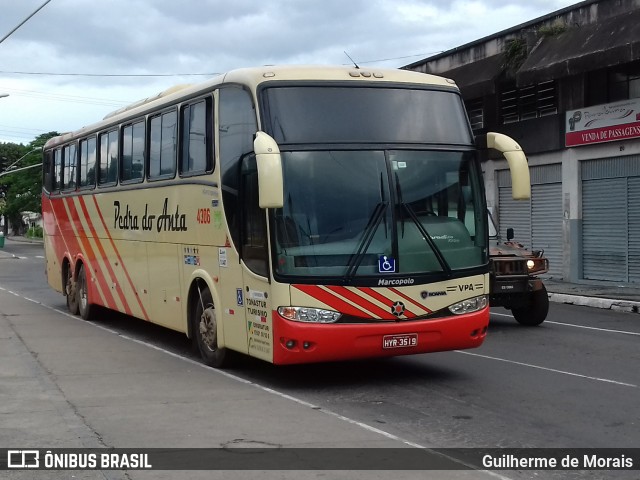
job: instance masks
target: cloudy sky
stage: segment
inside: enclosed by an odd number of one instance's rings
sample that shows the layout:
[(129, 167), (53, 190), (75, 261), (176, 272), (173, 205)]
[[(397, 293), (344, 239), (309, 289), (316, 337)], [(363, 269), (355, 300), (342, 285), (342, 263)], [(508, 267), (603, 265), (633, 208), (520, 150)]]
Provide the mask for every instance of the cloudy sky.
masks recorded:
[[(574, 0), (102, 0), (52, 0), (46, 6), (0, 45), (0, 95), (10, 95), (0, 99), (0, 142), (28, 143), (40, 134), (52, 131), (65, 132), (95, 122), (111, 111), (180, 83), (197, 83), (217, 73), (240, 67), (268, 64), (347, 64), (344, 50), (361, 65), (396, 68), (539, 17), (578, 2)], [(0, 0), (0, 39), (7, 34), (46, 0)]]

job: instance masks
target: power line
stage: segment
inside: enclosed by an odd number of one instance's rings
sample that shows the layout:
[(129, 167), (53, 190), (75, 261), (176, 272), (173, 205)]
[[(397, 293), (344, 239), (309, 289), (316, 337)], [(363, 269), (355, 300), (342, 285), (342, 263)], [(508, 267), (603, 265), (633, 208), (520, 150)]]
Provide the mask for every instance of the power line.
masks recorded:
[(65, 73), (43, 72), (8, 71), (0, 71), (0, 74), (13, 74), (20, 75), (43, 76), (62, 76), (85, 77), (169, 77), (192, 76), (215, 76), (220, 74), (218, 73), (177, 73), (155, 74), (114, 74), (92, 73)]
[(10, 36), (16, 31), (30, 19), (49, 3), (52, 0), (46, 0), (42, 5), (33, 12), (19, 24), (1, 39), (0, 40), (0, 44)]
[(74, 95), (52, 93), (48, 93), (32, 90), (17, 89), (2, 87), (2, 90), (9, 92), (13, 95), (40, 99), (44, 99), (74, 103), (89, 104), (108, 106), (123, 106), (128, 105), (132, 101), (126, 101), (109, 99)]
[[(101, 73), (68, 73), (46, 72), (9, 71), (0, 71), (0, 74), (29, 75), (30, 76), (56, 76), (79, 77), (102, 77), (106, 78), (115, 77), (133, 78), (156, 77), (173, 77), (196, 76), (213, 76), (220, 75), (220, 72), (194, 73), (160, 73), (138, 74), (123, 74)], [(358, 61), (359, 64), (366, 64), (398, 60), (403, 60), (416, 57), (428, 57), (442, 52), (442, 51), (435, 52), (416, 54), (373, 60)]]

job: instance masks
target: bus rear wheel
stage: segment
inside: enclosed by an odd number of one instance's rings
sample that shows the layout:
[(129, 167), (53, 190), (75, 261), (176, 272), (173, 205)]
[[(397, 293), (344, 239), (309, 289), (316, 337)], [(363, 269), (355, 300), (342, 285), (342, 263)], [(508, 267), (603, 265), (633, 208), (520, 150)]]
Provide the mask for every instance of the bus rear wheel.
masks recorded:
[(216, 312), (211, 293), (208, 288), (200, 289), (195, 305), (193, 316), (193, 334), (194, 342), (205, 364), (217, 368), (222, 368), (229, 365), (230, 357), (230, 352), (225, 348), (218, 347), (217, 336), (217, 321)]
[(92, 317), (93, 311), (93, 306), (90, 302), (88, 291), (88, 287), (84, 265), (81, 265), (79, 269), (76, 284), (76, 294), (78, 305), (79, 314), (84, 320), (88, 320)]
[(72, 270), (69, 264), (66, 269), (66, 273), (65, 290), (66, 302), (69, 312), (73, 315), (77, 315), (79, 311), (79, 305), (77, 289), (77, 283), (73, 279)]

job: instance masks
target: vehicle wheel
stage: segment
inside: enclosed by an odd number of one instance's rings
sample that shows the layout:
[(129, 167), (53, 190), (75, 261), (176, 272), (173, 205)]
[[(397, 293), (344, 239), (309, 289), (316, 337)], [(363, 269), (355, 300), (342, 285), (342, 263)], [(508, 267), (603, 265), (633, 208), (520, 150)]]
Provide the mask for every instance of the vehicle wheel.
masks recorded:
[(76, 296), (78, 300), (78, 308), (81, 318), (88, 321), (92, 316), (94, 308), (90, 301), (88, 294), (88, 287), (84, 265), (81, 265), (78, 274), (76, 284)]
[(217, 368), (223, 368), (229, 366), (231, 354), (226, 348), (219, 348), (217, 341), (217, 321), (216, 312), (211, 293), (208, 288), (203, 288), (196, 300), (192, 319), (193, 323), (193, 334), (194, 342), (205, 364)]
[(79, 304), (77, 290), (77, 283), (73, 281), (73, 278), (71, 266), (69, 265), (66, 270), (65, 294), (66, 298), (66, 302), (69, 312), (73, 315), (77, 315), (79, 311)]
[(549, 305), (549, 301), (546, 289), (543, 284), (542, 289), (532, 292), (530, 302), (527, 308), (513, 308), (512, 312), (517, 322), (525, 326), (536, 326), (541, 324), (545, 320), (548, 313)]

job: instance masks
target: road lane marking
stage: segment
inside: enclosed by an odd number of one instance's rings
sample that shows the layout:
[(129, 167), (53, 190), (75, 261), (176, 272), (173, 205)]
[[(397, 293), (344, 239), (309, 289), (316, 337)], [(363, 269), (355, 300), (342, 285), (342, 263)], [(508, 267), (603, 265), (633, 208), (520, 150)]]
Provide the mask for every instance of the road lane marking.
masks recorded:
[[(619, 330), (609, 329), (579, 325), (560, 322), (545, 320), (544, 324), (547, 323), (572, 327), (598, 331), (623, 334), (635, 336), (640, 336), (640, 332), (632, 332)], [(493, 312), (489, 315), (501, 316), (510, 318), (514, 318), (513, 316), (508, 314), (494, 313)]]
[(541, 366), (507, 359), (458, 350), (454, 352), (468, 355), (493, 360), (502, 362), (546, 371), (556, 373), (603, 382), (627, 387), (638, 388), (637, 385), (604, 378), (594, 377), (586, 375)]

